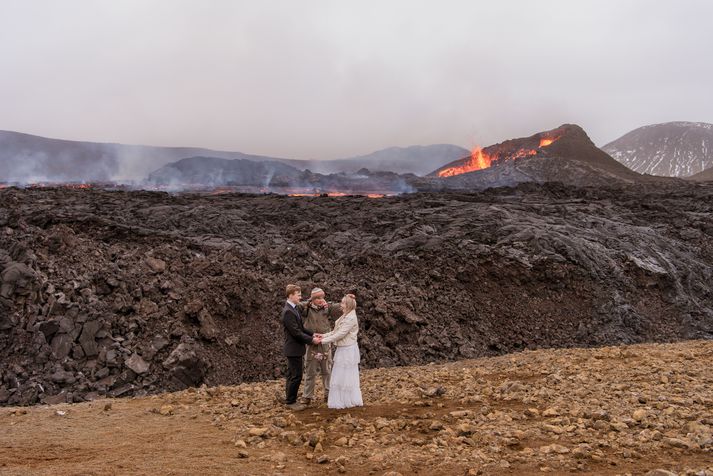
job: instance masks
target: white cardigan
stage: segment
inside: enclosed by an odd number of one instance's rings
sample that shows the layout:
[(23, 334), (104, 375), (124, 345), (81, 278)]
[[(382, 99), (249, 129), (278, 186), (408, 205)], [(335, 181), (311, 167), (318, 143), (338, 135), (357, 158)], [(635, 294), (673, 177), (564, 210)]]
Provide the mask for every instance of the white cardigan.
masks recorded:
[(336, 346), (340, 347), (349, 346), (357, 343), (358, 325), (357, 315), (354, 309), (348, 313), (338, 318), (335, 324), (335, 328), (330, 332), (323, 335), (322, 343), (329, 343), (334, 342)]

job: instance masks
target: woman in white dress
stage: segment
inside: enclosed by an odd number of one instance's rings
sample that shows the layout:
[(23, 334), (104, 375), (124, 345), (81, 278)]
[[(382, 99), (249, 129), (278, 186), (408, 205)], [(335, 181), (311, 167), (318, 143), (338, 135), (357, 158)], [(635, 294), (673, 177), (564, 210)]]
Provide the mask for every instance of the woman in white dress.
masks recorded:
[(356, 302), (353, 296), (347, 295), (341, 301), (342, 316), (335, 323), (335, 327), (331, 332), (317, 336), (322, 338), (321, 343), (328, 343), (334, 342), (336, 347), (333, 362), (328, 399), (328, 408), (339, 409), (363, 406), (363, 402), (360, 387), (359, 373), (360, 353), (357, 342), (358, 326), (356, 311)]

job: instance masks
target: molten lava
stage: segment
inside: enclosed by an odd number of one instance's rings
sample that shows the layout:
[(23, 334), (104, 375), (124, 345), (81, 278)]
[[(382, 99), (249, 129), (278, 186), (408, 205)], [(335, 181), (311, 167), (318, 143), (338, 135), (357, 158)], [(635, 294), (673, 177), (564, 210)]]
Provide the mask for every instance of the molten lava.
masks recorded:
[(365, 196), (368, 198), (384, 198), (395, 194), (392, 192), (363, 192), (355, 191), (347, 193), (338, 191), (320, 192), (309, 192), (298, 190), (291, 190), (287, 195), (291, 197), (333, 197), (356, 196)]
[(298, 192), (294, 193), (288, 193), (288, 196), (293, 197), (317, 197), (321, 196), (332, 197), (340, 197), (350, 195), (344, 192), (315, 192), (311, 193)]
[(469, 161), (463, 165), (451, 167), (440, 171), (438, 174), (439, 177), (449, 177), (473, 171), (480, 170), (490, 167), (491, 163), (495, 158), (496, 161), (498, 157), (492, 158), (479, 147), (476, 147), (471, 154)]
[(497, 154), (491, 155), (485, 152), (480, 147), (476, 147), (473, 151), (468, 161), (462, 165), (450, 167), (437, 172), (439, 177), (449, 177), (483, 169), (489, 168), (493, 162), (504, 159), (518, 159), (533, 156), (537, 154), (539, 149), (548, 146), (560, 138), (558, 137), (554, 138), (541, 138), (537, 149), (520, 148), (513, 153), (501, 155)]

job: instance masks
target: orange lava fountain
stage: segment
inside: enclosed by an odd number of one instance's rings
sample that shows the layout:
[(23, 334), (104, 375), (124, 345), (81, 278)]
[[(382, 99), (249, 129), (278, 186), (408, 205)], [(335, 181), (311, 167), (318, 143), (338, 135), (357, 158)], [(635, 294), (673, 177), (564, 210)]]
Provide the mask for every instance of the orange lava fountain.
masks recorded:
[(496, 155), (491, 155), (485, 152), (480, 147), (476, 147), (472, 152), (468, 161), (462, 165), (450, 167), (437, 172), (439, 177), (449, 177), (480, 170), (488, 168), (496, 161), (503, 159), (516, 159), (533, 156), (537, 154), (539, 149), (548, 146), (560, 138), (558, 137), (554, 138), (541, 138), (537, 149), (520, 148), (514, 152), (504, 156)]
[(487, 154), (480, 147), (476, 147), (471, 154), (470, 160), (463, 165), (459, 166), (450, 167), (439, 172), (438, 177), (449, 177), (473, 171), (480, 170), (490, 167), (491, 163), (493, 159)]

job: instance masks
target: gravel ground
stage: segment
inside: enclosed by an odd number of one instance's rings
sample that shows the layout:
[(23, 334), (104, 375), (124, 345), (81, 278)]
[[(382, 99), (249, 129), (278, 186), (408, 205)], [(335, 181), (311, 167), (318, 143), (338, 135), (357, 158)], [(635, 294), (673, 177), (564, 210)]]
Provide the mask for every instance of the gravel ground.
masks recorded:
[(365, 407), (337, 412), (319, 404), (294, 414), (275, 403), (275, 393), (282, 389), (283, 381), (190, 389), (176, 393), (120, 400), (102, 399), (86, 403), (0, 409), (0, 473), (9, 475), (42, 474), (325, 474), (422, 475), (457, 474), (592, 474), (713, 475), (713, 341), (689, 341), (672, 344), (650, 344), (614, 347), (528, 351), (497, 357), (412, 367), (366, 370), (361, 373)]

